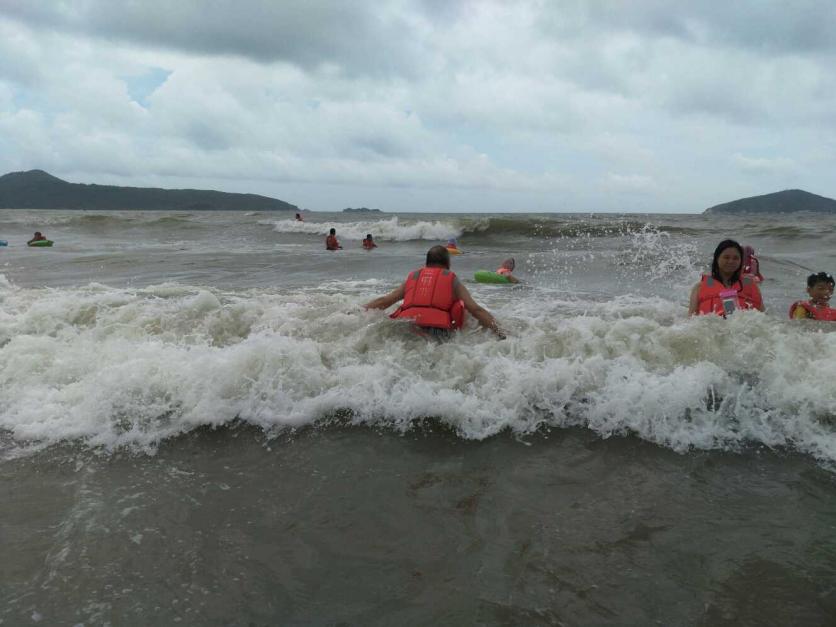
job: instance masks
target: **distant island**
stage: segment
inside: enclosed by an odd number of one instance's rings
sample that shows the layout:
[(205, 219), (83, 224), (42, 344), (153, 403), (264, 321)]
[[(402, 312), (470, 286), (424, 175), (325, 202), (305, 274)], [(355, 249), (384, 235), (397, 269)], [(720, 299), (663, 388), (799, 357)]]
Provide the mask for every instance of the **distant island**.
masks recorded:
[(0, 208), (26, 209), (145, 210), (191, 211), (214, 210), (261, 211), (299, 211), (297, 206), (274, 198), (253, 194), (231, 193), (207, 190), (146, 188), (70, 183), (40, 170), (20, 171), (0, 176)]
[(802, 190), (794, 189), (758, 196), (740, 199), (710, 207), (702, 213), (706, 215), (746, 213), (788, 213), (803, 212), (836, 213), (836, 200), (807, 192)]
[(363, 207), (358, 208), (347, 208), (343, 209), (343, 212), (354, 213), (382, 213), (381, 209), (374, 209)]

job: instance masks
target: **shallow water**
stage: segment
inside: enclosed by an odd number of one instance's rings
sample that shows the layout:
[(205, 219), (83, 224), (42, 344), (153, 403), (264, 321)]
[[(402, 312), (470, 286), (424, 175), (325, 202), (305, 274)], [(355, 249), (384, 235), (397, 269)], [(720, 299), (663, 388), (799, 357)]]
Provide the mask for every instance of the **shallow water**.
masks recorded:
[[(808, 272), (836, 269), (834, 217), (723, 218), (722, 228), (703, 216), (429, 215), (373, 216), (310, 214), (303, 225), (281, 215), (221, 213), (190, 214), (0, 211), (0, 310), (0, 493), (5, 504), (0, 522), (0, 619), (6, 624), (149, 624), (393, 624), (826, 624), (836, 613), (834, 524), (836, 441), (836, 336), (831, 325), (785, 321), (789, 303), (801, 297)], [(431, 245), (455, 236), (464, 252), (452, 267), (510, 334), (501, 342), (472, 325), (447, 344), (428, 343), (379, 312), (363, 312), (361, 304), (397, 285)], [(687, 295), (718, 241), (731, 235), (757, 248), (768, 314), (745, 313), (726, 320), (685, 316)], [(513, 253), (523, 286), (485, 286), (469, 280), (476, 269), (492, 269)], [(21, 245), (37, 229), (57, 242), (53, 249), (33, 250)], [(326, 253), (323, 235), (334, 225), (346, 250)], [(380, 248), (363, 252), (359, 239), (372, 231)]]

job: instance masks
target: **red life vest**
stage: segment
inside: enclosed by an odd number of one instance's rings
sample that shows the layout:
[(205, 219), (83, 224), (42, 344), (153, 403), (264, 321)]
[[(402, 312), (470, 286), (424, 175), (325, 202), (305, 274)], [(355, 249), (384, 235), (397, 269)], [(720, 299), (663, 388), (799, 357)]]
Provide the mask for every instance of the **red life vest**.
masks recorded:
[(403, 303), (390, 317), (395, 318), (412, 318), (418, 326), (457, 330), (462, 328), (464, 321), (464, 303), (460, 300), (456, 300), (454, 289), (455, 273), (447, 269), (438, 267), (425, 267), (410, 273), (405, 282)]
[(373, 240), (365, 239), (362, 242), (362, 244), (364, 249), (371, 249), (375, 247), (376, 247), (376, 245)]
[(715, 313), (725, 317), (723, 301), (732, 297), (736, 309), (748, 309), (757, 308), (762, 305), (762, 298), (752, 277), (744, 276), (731, 287), (727, 287), (709, 275), (702, 275), (698, 296), (698, 313), (703, 314)]
[(816, 320), (831, 321), (836, 321), (836, 309), (829, 307), (817, 307), (808, 301), (799, 301), (792, 304), (789, 310), (789, 317), (793, 320), (795, 311), (799, 307), (805, 309), (809, 317)]

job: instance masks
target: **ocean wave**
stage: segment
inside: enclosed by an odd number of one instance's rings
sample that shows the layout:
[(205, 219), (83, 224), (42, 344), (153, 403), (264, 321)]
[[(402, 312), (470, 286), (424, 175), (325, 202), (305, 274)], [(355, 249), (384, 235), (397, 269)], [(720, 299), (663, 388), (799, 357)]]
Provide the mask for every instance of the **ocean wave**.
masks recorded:
[(368, 220), (353, 222), (305, 222), (293, 220), (262, 221), (258, 224), (272, 225), (274, 230), (281, 233), (298, 233), (324, 236), (328, 234), (330, 228), (335, 227), (340, 238), (363, 240), (371, 232), (376, 240), (385, 241), (407, 241), (418, 240), (443, 241), (451, 237), (459, 237), (462, 233), (462, 229), (456, 220), (403, 220), (395, 216), (389, 218)]
[(70, 211), (54, 211), (30, 211), (4, 212), (2, 222), (5, 226), (16, 225), (36, 225), (40, 227), (76, 227), (82, 231), (87, 230), (101, 230), (113, 228), (131, 228), (160, 226), (169, 228), (178, 226), (200, 224), (199, 216), (189, 213), (177, 213), (173, 214), (156, 212), (126, 211), (122, 212), (95, 213), (82, 210)]
[(836, 390), (831, 381), (836, 362), (836, 332), (827, 327), (779, 321), (759, 313), (742, 313), (727, 321), (713, 318), (686, 319), (681, 305), (659, 298), (629, 296), (596, 303), (579, 295), (507, 300), (500, 290), (483, 294), (510, 334), (509, 340), (499, 341), (471, 325), (447, 344), (427, 342), (381, 312), (364, 312), (359, 305), (380, 288), (360, 282), (339, 295), (326, 291), (223, 291), (171, 284), (130, 291), (92, 284), (82, 289), (19, 289), (4, 279), (0, 284), (3, 312), (0, 318), (0, 442), (6, 456), (63, 442), (80, 442), (93, 448), (153, 450), (161, 441), (206, 426), (221, 426), (236, 420), (258, 426), (268, 433), (326, 423), (336, 415), (352, 423), (407, 431), (426, 418), (437, 419), (467, 439), (485, 439), (506, 430), (524, 434), (547, 428), (584, 427), (604, 437), (632, 435), (682, 453), (695, 449), (738, 449), (746, 446), (787, 447), (831, 464), (836, 462)]
[[(395, 216), (352, 222), (302, 222), (291, 219), (281, 220), (262, 220), (259, 224), (272, 225), (275, 231), (283, 233), (297, 233), (317, 235), (326, 235), (331, 227), (336, 228), (339, 236), (349, 239), (363, 239), (367, 233), (372, 233), (376, 239), (387, 241), (403, 241), (418, 240), (443, 241), (450, 237), (466, 238), (471, 245), (480, 241), (494, 239), (506, 240), (515, 237), (544, 240), (558, 239), (620, 238), (647, 231), (649, 224), (645, 221), (612, 219), (614, 218), (582, 220), (542, 216), (495, 217), (489, 216), (464, 216), (442, 220), (415, 220)], [(692, 234), (696, 229), (673, 226), (653, 225), (655, 232), (683, 235)]]

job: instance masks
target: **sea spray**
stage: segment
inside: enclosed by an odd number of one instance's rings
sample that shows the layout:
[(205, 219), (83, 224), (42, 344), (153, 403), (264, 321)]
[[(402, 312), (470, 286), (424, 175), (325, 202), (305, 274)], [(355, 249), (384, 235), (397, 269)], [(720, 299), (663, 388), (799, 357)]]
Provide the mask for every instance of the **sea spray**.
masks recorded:
[(359, 307), (376, 288), (358, 281), (347, 293), (311, 290), (223, 290), (167, 284), (131, 291), (98, 285), (68, 290), (20, 289), (5, 282), (1, 290), (5, 315), (0, 323), (0, 384), (5, 391), (0, 406), (0, 425), (17, 445), (78, 440), (97, 447), (153, 447), (169, 437), (198, 428), (242, 420), (271, 431), (320, 423), (336, 412), (348, 413), (353, 423), (405, 430), (424, 417), (440, 420), (468, 439), (484, 439), (507, 429), (526, 434), (545, 427), (583, 426), (604, 437), (631, 434), (681, 452), (694, 448), (736, 448), (752, 444), (789, 447), (829, 462), (836, 461), (836, 440), (831, 423), (836, 413), (836, 391), (826, 378), (836, 367), (836, 335), (772, 319), (760, 313), (742, 313), (727, 321), (717, 318), (687, 319), (680, 305), (661, 298), (629, 296), (602, 302), (582, 297), (511, 300), (500, 290), (480, 295), (511, 333), (508, 341), (498, 341), (473, 323), (447, 343), (428, 342), (408, 331), (410, 326)]

